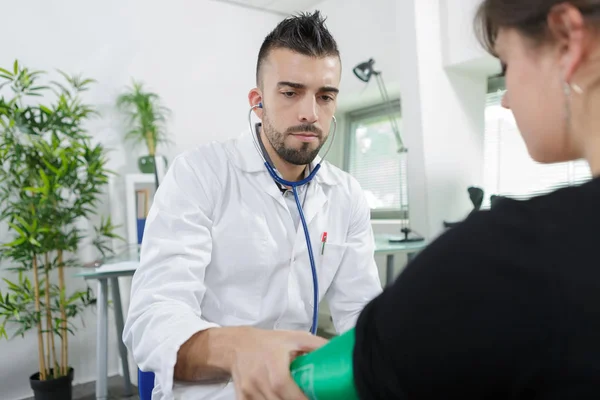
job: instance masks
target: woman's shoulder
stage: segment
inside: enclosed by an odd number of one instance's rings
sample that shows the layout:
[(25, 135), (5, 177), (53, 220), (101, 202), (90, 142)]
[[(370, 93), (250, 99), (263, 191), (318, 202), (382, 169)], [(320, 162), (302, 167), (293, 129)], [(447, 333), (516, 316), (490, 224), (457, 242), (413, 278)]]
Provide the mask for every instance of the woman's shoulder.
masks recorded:
[(495, 200), (491, 209), (480, 214), (475, 222), (495, 221), (503, 225), (509, 224), (533, 231), (540, 231), (547, 233), (554, 228), (559, 228), (565, 224), (570, 224), (577, 221), (584, 221), (600, 215), (600, 177), (583, 183), (560, 188), (548, 193), (538, 195), (528, 199), (518, 199), (502, 197)]
[(491, 209), (480, 210), (472, 213), (461, 223), (445, 232), (436, 239), (436, 248), (454, 248), (459, 246), (467, 253), (476, 253), (481, 257), (497, 257), (504, 258), (502, 254), (510, 254), (512, 258), (517, 254), (548, 254), (547, 249), (559, 240), (563, 245), (570, 236), (564, 233), (572, 231), (585, 232), (600, 223), (600, 180), (594, 180), (583, 184), (562, 188), (547, 194), (536, 196), (530, 199), (498, 198)]

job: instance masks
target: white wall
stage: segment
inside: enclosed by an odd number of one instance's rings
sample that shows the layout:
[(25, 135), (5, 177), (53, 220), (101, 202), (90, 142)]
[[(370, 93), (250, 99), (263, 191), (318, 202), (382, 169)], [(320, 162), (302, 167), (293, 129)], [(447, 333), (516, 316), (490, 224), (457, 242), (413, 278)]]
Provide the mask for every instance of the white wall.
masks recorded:
[(461, 219), (472, 207), (466, 191), (468, 186), (482, 184), (482, 164), (485, 96), (486, 90), (486, 75), (460, 71), (449, 71), (444, 68), (443, 47), (445, 34), (441, 29), (445, 17), (441, 11), (439, 0), (422, 0), (415, 3), (413, 18), (417, 41), (416, 49), (421, 115), (421, 149), (424, 158), (422, 171), (426, 177), (426, 202), (420, 203), (413, 198), (412, 212), (425, 213), (428, 217), (428, 226), (423, 228), (431, 238), (441, 232), (444, 220), (453, 221)]
[[(112, 148), (110, 167), (121, 173), (136, 172), (136, 158), (144, 149), (132, 151), (130, 147), (122, 147), (120, 123), (113, 109), (114, 100), (119, 91), (134, 77), (142, 80), (162, 96), (166, 105), (173, 110), (173, 119), (170, 125), (174, 147), (161, 149), (172, 159), (173, 155), (191, 146), (211, 140), (236, 136), (247, 127), (247, 92), (254, 84), (255, 58), (264, 37), (282, 17), (208, 0), (184, 1), (105, 0), (100, 2), (24, 0), (4, 3), (2, 8), (3, 18), (0, 34), (4, 38), (0, 55), (0, 67), (11, 66), (15, 57), (30, 68), (52, 71), (55, 67), (70, 72), (80, 72), (99, 81), (87, 98), (103, 112), (103, 118), (90, 125), (91, 131), (97, 138)], [(4, 400), (18, 399), (31, 396), (28, 377), (37, 370), (36, 335), (27, 335), (25, 339), (17, 338), (10, 342), (0, 341), (0, 352), (3, 360), (14, 360), (0, 364), (0, 398)], [(75, 383), (95, 380), (95, 309), (89, 309), (84, 316), (85, 324), (70, 342), (71, 363), (75, 368)], [(109, 374), (118, 373), (116, 338), (111, 316), (109, 335), (110, 341)], [(81, 279), (70, 277), (68, 283), (74, 286), (86, 286)], [(0, 270), (0, 277), (13, 278), (11, 273)]]
[(476, 60), (485, 59), (489, 59), (487, 55), (478, 42), (473, 32), (474, 28), (473, 18), (481, 0), (440, 0), (441, 13), (442, 19), (441, 23), (444, 65), (459, 65), (465, 63), (472, 63)]

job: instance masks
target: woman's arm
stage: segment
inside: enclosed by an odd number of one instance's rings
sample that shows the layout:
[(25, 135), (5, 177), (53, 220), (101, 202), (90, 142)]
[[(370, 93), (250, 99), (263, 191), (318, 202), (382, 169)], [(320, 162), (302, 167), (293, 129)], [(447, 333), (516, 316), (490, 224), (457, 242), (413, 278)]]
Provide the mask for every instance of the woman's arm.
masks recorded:
[(489, 212), (476, 213), (431, 244), (407, 267), (394, 284), (366, 307), (359, 318), (355, 332), (354, 365), (355, 385), (361, 399), (389, 398), (400, 399), (440, 398), (483, 399), (513, 392), (518, 384), (548, 365), (550, 344), (552, 340), (553, 312), (556, 308), (552, 303), (553, 284), (544, 266), (543, 236), (538, 234), (526, 207), (515, 202)]

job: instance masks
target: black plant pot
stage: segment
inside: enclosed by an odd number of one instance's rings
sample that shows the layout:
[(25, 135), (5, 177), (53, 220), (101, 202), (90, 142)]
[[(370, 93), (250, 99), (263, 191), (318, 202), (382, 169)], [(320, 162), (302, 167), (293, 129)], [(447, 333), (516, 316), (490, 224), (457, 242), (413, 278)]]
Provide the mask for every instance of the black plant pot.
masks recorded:
[(72, 383), (74, 372), (73, 368), (70, 368), (67, 376), (64, 376), (57, 379), (51, 379), (43, 381), (39, 381), (39, 372), (36, 373), (30, 376), (30, 385), (33, 390), (35, 400), (72, 400)]

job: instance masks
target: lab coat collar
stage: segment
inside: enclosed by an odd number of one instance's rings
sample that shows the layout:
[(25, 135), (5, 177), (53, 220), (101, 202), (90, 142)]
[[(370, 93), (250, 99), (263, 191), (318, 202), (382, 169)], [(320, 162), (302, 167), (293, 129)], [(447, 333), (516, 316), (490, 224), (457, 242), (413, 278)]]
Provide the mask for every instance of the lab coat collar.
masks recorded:
[[(250, 132), (245, 132), (236, 139), (234, 146), (233, 162), (242, 170), (253, 173), (258, 172), (268, 173), (264, 165), (264, 161), (258, 152), (255, 146)], [(338, 179), (334, 174), (329, 164), (326, 160), (322, 164), (314, 179), (317, 183), (328, 185), (335, 185), (339, 183)], [(311, 171), (321, 161), (321, 157), (317, 156), (311, 165)]]

